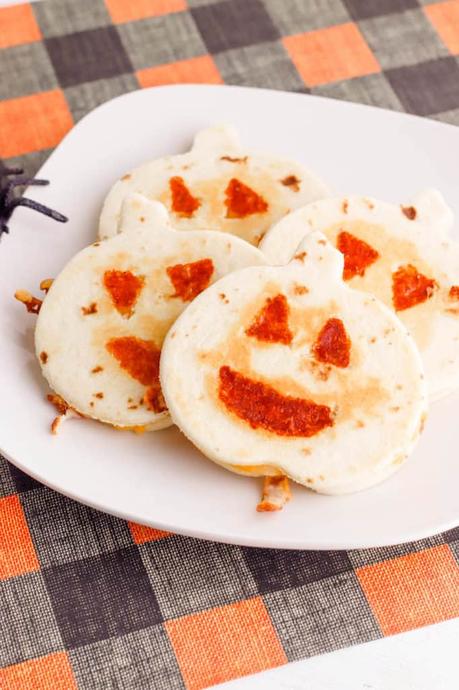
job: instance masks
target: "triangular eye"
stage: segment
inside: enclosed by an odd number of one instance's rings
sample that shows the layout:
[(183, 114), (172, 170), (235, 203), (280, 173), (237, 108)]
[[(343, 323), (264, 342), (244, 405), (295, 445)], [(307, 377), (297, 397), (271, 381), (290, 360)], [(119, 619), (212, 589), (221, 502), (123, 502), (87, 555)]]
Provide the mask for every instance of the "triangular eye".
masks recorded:
[(268, 210), (268, 204), (265, 199), (248, 186), (235, 178), (232, 178), (229, 183), (225, 191), (225, 205), (227, 208), (227, 218), (243, 218), (253, 214), (264, 213)]
[(110, 295), (113, 303), (118, 312), (125, 317), (131, 316), (135, 305), (144, 286), (145, 280), (143, 276), (135, 276), (131, 271), (107, 270), (104, 274), (103, 282), (105, 288)]
[(337, 247), (340, 252), (344, 254), (344, 265), (343, 276), (344, 280), (349, 280), (357, 275), (362, 276), (365, 274), (365, 270), (379, 258), (380, 254), (367, 243), (351, 234), (344, 231), (337, 236)]
[(290, 344), (293, 338), (293, 335), (289, 328), (288, 320), (289, 316), (289, 308), (287, 300), (283, 293), (266, 300), (265, 304), (254, 320), (250, 327), (246, 330), (246, 334), (264, 342)]
[(349, 366), (350, 358), (351, 341), (341, 320), (336, 318), (331, 318), (325, 324), (319, 333), (312, 350), (316, 360), (342, 368)]
[(174, 176), (169, 181), (169, 185), (172, 197), (172, 210), (177, 214), (184, 217), (192, 217), (195, 212), (201, 205), (201, 201), (192, 195), (181, 176)]
[(437, 285), (436, 281), (428, 278), (424, 275), (418, 272), (413, 265), (408, 264), (400, 267), (392, 276), (392, 283), (393, 303), (396, 310), (401, 311), (415, 306), (431, 298)]
[(185, 301), (191, 301), (209, 285), (214, 269), (213, 261), (207, 257), (198, 261), (167, 267), (166, 271), (176, 291), (173, 297), (177, 297)]

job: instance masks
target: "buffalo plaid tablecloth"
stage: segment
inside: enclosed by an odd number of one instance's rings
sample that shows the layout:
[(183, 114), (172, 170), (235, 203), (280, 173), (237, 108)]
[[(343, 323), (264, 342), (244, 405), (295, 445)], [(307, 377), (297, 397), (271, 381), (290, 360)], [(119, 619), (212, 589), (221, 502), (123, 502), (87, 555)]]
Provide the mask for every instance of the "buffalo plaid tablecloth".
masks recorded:
[[(352, 552), (292, 552), (244, 548), (199, 541), (124, 522), (75, 503), (45, 488), (0, 458), (0, 687), (15, 690), (56, 690), (200, 688), (302, 658), (459, 616), (459, 529), (409, 545)], [(285, 89), (353, 100), (459, 123), (459, 1), (421, 2), (414, 0), (47, 0), (0, 9), (0, 157), (33, 173), (76, 120), (105, 100), (140, 87), (182, 82), (225, 83)]]

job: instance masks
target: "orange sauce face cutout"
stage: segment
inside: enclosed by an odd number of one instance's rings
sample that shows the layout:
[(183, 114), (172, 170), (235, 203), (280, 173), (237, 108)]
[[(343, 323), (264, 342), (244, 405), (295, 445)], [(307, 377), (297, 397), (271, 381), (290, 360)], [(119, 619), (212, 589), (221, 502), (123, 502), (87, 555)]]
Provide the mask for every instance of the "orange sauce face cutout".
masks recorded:
[(399, 311), (413, 307), (430, 299), (437, 285), (436, 281), (428, 278), (422, 274), (410, 263), (399, 268), (392, 276), (392, 283), (393, 303), (396, 310)]
[(219, 398), (227, 409), (249, 424), (254, 429), (262, 429), (281, 436), (298, 437), (310, 437), (318, 433), (323, 429), (333, 425), (331, 409), (327, 406), (317, 404), (309, 400), (283, 395), (267, 384), (251, 379), (243, 375), (227, 366), (222, 366), (219, 371)]
[(252, 189), (235, 178), (232, 178), (229, 183), (225, 191), (225, 205), (227, 209), (227, 218), (244, 218), (250, 215), (265, 213), (268, 209), (268, 203), (258, 194)]
[(343, 231), (337, 236), (337, 248), (344, 256), (344, 261), (343, 280), (349, 280), (357, 275), (363, 276), (367, 267), (374, 263), (379, 257), (379, 253), (368, 244), (347, 232)]
[(172, 283), (175, 289), (175, 293), (172, 297), (178, 297), (184, 302), (192, 300), (210, 284), (211, 278), (214, 271), (214, 266), (211, 259), (207, 258), (193, 262), (171, 266), (166, 269), (168, 276)]
[(104, 273), (103, 283), (105, 288), (109, 294), (115, 307), (122, 316), (128, 317), (132, 315), (133, 308), (138, 299), (145, 282), (144, 277), (135, 275), (129, 271), (109, 270)]
[(345, 329), (343, 322), (339, 319), (335, 318), (331, 318), (325, 324), (321, 330), (313, 347), (313, 354), (318, 361), (339, 367), (344, 368), (349, 366), (351, 342)]
[(459, 286), (454, 285), (450, 289), (448, 295), (450, 300), (457, 301), (459, 301)]
[(169, 185), (172, 197), (172, 210), (177, 214), (184, 217), (192, 217), (196, 211), (201, 205), (201, 201), (192, 195), (181, 176), (174, 176), (169, 181)]
[(126, 337), (113, 338), (106, 343), (106, 348), (111, 355), (117, 360), (121, 368), (125, 370), (130, 376), (145, 386), (148, 386), (159, 381), (159, 368), (160, 350), (153, 341), (148, 341), (132, 336), (124, 336)]
[(289, 309), (287, 300), (284, 295), (281, 294), (267, 299), (265, 305), (255, 319), (250, 327), (246, 330), (246, 334), (264, 342), (290, 344), (293, 337), (288, 325)]

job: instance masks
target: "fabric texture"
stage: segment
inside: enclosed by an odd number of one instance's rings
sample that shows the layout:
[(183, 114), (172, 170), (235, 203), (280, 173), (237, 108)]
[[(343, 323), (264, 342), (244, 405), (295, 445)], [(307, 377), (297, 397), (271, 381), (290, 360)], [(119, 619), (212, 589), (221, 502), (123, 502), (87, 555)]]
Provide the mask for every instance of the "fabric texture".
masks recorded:
[[(179, 689), (195, 690), (292, 661), (459, 616), (459, 529), (411, 544), (349, 552), (306, 552), (253, 549), (194, 540), (119, 520), (76, 503), (46, 488), (0, 457), (0, 687), (10, 690)], [(170, 83), (227, 83), (311, 93), (385, 107), (459, 124), (459, 1), (381, 0), (104, 0), (47, 0), (0, 9), (0, 158), (33, 174), (76, 121), (104, 101), (134, 89)]]

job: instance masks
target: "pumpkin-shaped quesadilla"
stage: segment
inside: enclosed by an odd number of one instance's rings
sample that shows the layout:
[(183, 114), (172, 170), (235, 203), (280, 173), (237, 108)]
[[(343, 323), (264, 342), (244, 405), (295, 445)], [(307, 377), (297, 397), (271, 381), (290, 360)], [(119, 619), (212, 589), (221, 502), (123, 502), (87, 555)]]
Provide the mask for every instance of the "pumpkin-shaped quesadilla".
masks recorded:
[(183, 230), (212, 229), (236, 235), (256, 245), (271, 226), (292, 210), (328, 195), (328, 189), (319, 179), (302, 165), (275, 155), (259, 154), (246, 149), (240, 143), (233, 127), (223, 126), (203, 130), (196, 135), (192, 149), (188, 153), (153, 160), (125, 174), (112, 188), (106, 198), (100, 218), (99, 236), (106, 239), (123, 229), (119, 224), (122, 201), (129, 193), (138, 192), (151, 199), (161, 201), (169, 209), (175, 228)]
[(350, 288), (342, 279), (343, 255), (331, 246), (320, 232), (307, 236), (289, 265), (280, 267), (254, 266), (227, 275), (198, 296), (171, 328), (163, 346), (160, 373), (163, 392), (174, 422), (206, 456), (234, 472), (249, 475), (284, 475), (316, 491), (333, 495), (363, 489), (384, 480), (402, 465), (419, 436), (426, 409), (426, 394), (420, 357), (414, 343), (397, 317), (374, 297)]
[(227, 273), (246, 266), (265, 263), (263, 256), (256, 248), (236, 237), (209, 231), (176, 232), (171, 225), (166, 209), (159, 202), (150, 202), (137, 194), (125, 199), (122, 216), (122, 226), (126, 231), (104, 242), (97, 242), (78, 253), (67, 265), (53, 283), (41, 307), (35, 332), (36, 350), (44, 375), (53, 391), (77, 412), (118, 427), (156, 429), (171, 425), (159, 384), (159, 359), (163, 339), (174, 320), (201, 291)]
[(319, 229), (344, 256), (343, 278), (349, 286), (374, 295), (395, 311), (413, 337), (420, 351), (424, 364), (430, 397), (432, 401), (459, 388), (459, 244), (453, 241), (449, 235), (453, 222), (453, 214), (437, 191), (428, 190), (408, 204), (399, 206), (364, 197), (348, 197), (328, 199), (309, 205), (285, 218), (266, 235), (260, 247), (270, 263), (282, 264), (288, 262), (305, 234)]

